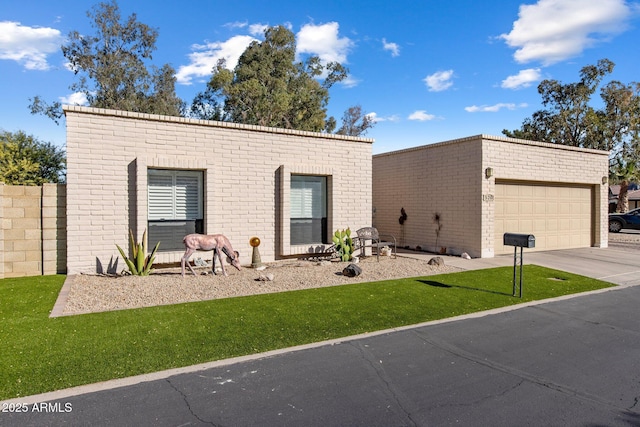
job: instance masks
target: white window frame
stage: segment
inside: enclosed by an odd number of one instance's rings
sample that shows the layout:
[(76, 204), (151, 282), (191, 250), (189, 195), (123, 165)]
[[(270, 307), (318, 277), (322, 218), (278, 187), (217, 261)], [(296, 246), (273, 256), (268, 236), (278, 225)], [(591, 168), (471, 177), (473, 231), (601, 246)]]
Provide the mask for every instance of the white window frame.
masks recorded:
[[(148, 173), (147, 221), (149, 232), (149, 246), (154, 246), (156, 241), (161, 240), (159, 251), (169, 251), (180, 250), (182, 246), (181, 237), (192, 232), (203, 232), (204, 208), (204, 172), (197, 170), (162, 169), (153, 169), (149, 168)], [(166, 228), (164, 231), (159, 231), (160, 235), (167, 236), (164, 240), (153, 237), (157, 230), (162, 230), (158, 227)]]

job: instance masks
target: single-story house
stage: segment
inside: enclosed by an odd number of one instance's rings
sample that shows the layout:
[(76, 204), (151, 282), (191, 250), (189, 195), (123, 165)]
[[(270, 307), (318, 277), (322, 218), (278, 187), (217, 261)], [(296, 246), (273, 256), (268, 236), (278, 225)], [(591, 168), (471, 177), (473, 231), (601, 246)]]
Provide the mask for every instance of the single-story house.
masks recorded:
[(532, 234), (535, 238), (535, 248), (526, 250), (547, 250), (584, 247), (606, 247), (608, 243), (607, 213), (608, 197), (608, 152), (494, 136), (478, 135), (470, 137), (386, 153), (373, 156), (373, 224), (380, 232), (397, 236), (400, 246), (454, 254), (468, 253), (472, 257), (491, 257), (514, 252), (514, 247), (503, 245), (503, 233)]
[(184, 252), (182, 237), (190, 233), (225, 234), (241, 257), (241, 263), (250, 264), (252, 251), (249, 241), (254, 235), (262, 241), (259, 250), (263, 262), (302, 253), (322, 251), (330, 244), (333, 231), (349, 227), (353, 230), (371, 225), (372, 139), (173, 117), (66, 105), (67, 150), (67, 273), (121, 272), (125, 267), (115, 244), (127, 249), (129, 229), (140, 242), (144, 231), (148, 232), (148, 247), (160, 242), (156, 263), (178, 263)]

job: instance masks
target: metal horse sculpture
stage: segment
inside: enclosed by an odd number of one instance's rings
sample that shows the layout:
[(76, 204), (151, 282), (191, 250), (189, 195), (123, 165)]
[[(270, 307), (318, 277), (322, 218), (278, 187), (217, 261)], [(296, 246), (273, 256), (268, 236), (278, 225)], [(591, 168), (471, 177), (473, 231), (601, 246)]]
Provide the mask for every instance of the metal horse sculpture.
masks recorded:
[(234, 251), (228, 238), (221, 234), (210, 235), (194, 234), (189, 234), (182, 239), (186, 249), (181, 261), (182, 272), (182, 276), (185, 277), (185, 263), (194, 275), (196, 274), (189, 262), (190, 256), (198, 250), (205, 251), (213, 250), (212, 269), (212, 273), (215, 274), (216, 255), (218, 257), (224, 276), (228, 276), (221, 257), (220, 252), (224, 252), (227, 257), (227, 261), (237, 269), (240, 270), (239, 253)]

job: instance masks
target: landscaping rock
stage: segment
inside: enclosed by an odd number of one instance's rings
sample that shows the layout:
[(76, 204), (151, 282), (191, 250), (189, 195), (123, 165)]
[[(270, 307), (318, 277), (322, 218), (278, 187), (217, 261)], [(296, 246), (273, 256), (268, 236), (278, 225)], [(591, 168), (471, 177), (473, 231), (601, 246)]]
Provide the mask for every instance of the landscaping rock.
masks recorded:
[(355, 277), (361, 274), (362, 273), (362, 269), (358, 266), (354, 264), (349, 264), (348, 266), (343, 269), (342, 273), (344, 276), (351, 277)]
[(274, 275), (271, 273), (265, 274), (267, 275), (262, 274), (255, 280), (262, 281), (273, 281), (274, 279)]
[[(351, 263), (337, 263), (330, 262), (319, 265), (315, 262), (292, 260), (283, 260), (266, 263), (267, 271), (258, 272), (252, 268), (243, 268), (240, 272), (234, 269), (228, 270), (229, 276), (211, 276), (211, 269), (207, 268), (209, 275), (194, 275), (190, 274), (182, 278), (180, 266), (154, 270), (149, 277), (130, 276), (111, 277), (89, 274), (69, 275), (65, 284), (69, 289), (63, 314), (69, 315), (199, 301), (332, 286), (409, 277), (416, 277), (461, 271), (461, 269), (451, 266), (440, 267), (427, 265), (426, 261), (405, 257), (393, 258), (381, 257), (379, 262), (375, 256), (360, 259), (359, 265), (363, 272), (357, 277), (348, 277), (342, 274), (342, 270)], [(278, 277), (271, 281), (257, 281), (258, 275), (272, 273)]]
[(445, 264), (444, 259), (441, 257), (432, 257), (428, 262), (428, 264), (434, 266), (432, 265), (439, 266), (444, 266)]

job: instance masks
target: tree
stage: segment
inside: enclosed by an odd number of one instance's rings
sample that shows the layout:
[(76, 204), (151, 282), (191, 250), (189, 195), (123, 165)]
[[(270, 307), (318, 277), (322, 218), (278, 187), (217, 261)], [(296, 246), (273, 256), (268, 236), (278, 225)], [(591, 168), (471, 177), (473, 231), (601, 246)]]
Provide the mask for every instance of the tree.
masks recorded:
[(283, 26), (269, 27), (265, 32), (265, 38), (263, 42), (253, 41), (240, 57), (237, 65), (233, 71), (226, 68), (224, 61), (218, 62), (208, 83), (206, 91), (197, 95), (190, 110), (192, 115), (199, 118), (221, 120), (249, 124), (319, 132), (320, 131), (332, 132), (335, 127), (335, 119), (326, 115), (330, 87), (347, 77), (347, 69), (335, 61), (324, 65), (316, 55), (303, 62), (295, 60), (296, 47), (294, 34)]
[[(161, 68), (150, 67), (151, 71), (147, 68), (147, 63), (151, 60), (159, 31), (137, 21), (136, 14), (132, 14), (125, 22), (121, 22), (120, 11), (116, 0), (106, 3), (100, 3), (87, 13), (97, 34), (91, 36), (81, 34), (77, 31), (73, 31), (68, 35), (69, 43), (62, 46), (62, 52), (75, 74), (79, 76), (79, 80), (70, 86), (71, 91), (84, 93), (90, 106), (128, 111), (161, 114), (179, 116), (184, 107), (182, 102), (175, 94), (175, 72), (171, 66), (165, 65)], [(63, 115), (60, 102), (48, 104), (37, 96), (32, 99), (31, 112), (45, 114), (57, 122)]]
[(610, 168), (610, 179), (613, 184), (619, 184), (620, 188), (616, 210), (616, 212), (627, 212), (629, 209), (628, 190), (631, 183), (640, 181), (640, 169), (638, 166), (638, 161), (628, 157), (617, 159)]
[(638, 132), (640, 128), (640, 86), (637, 82), (625, 85), (617, 81), (612, 81), (602, 88), (600, 94), (605, 108), (595, 109), (590, 105), (591, 97), (597, 90), (604, 77), (613, 71), (615, 64), (607, 59), (601, 59), (597, 64), (583, 67), (580, 73), (580, 81), (576, 83), (562, 84), (555, 80), (545, 80), (540, 83), (538, 90), (542, 97), (542, 102), (546, 109), (537, 111), (531, 117), (524, 120), (521, 129), (511, 131), (503, 130), (503, 134), (507, 136), (586, 148), (606, 150), (612, 151), (612, 159), (629, 155), (636, 156), (640, 153), (638, 149)]
[(0, 132), (0, 180), (6, 184), (17, 185), (40, 185), (44, 183), (59, 183), (65, 181), (65, 170), (66, 164), (65, 153), (60, 149), (51, 143), (41, 142), (34, 137), (20, 131), (15, 133), (5, 132)]
[(335, 133), (340, 135), (357, 136), (363, 136), (367, 133), (368, 129), (372, 128), (375, 124), (371, 116), (364, 113), (360, 105), (350, 107), (344, 114), (342, 120), (342, 127)]

